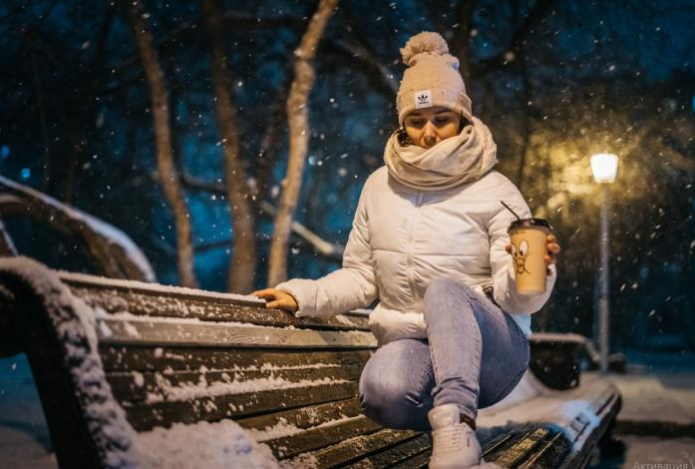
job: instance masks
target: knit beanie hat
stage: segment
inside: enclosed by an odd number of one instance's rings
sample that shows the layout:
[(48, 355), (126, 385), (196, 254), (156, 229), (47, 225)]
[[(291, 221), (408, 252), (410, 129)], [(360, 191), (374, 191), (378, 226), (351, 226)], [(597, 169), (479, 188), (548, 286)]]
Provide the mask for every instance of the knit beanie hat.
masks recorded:
[(448, 44), (440, 34), (433, 32), (422, 32), (411, 37), (401, 51), (403, 62), (410, 67), (405, 70), (397, 96), (397, 107), (399, 123), (402, 127), (405, 116), (413, 110), (437, 106), (443, 106), (458, 112), (468, 120), (472, 121), (472, 112), (471, 101), (467, 94), (463, 80), (459, 72), (459, 59), (449, 54)]

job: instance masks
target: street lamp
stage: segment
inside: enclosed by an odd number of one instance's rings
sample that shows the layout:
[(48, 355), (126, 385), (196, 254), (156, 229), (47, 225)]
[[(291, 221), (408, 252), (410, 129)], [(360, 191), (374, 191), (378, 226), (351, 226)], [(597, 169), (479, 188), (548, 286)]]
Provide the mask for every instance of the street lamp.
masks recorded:
[(610, 195), (609, 186), (616, 178), (618, 163), (618, 155), (603, 153), (592, 155), (591, 160), (591, 168), (595, 181), (602, 185), (603, 199), (601, 214), (601, 236), (600, 240), (601, 262), (600, 278), (601, 292), (599, 303), (599, 338), (600, 360), (600, 372), (605, 374), (608, 370), (609, 332), (609, 225)]

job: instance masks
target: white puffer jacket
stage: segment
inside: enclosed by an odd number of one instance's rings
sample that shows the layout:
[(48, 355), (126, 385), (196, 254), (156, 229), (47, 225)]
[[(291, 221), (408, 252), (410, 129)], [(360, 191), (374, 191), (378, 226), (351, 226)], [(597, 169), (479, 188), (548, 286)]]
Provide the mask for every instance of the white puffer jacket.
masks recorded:
[(531, 332), (531, 314), (541, 309), (551, 294), (556, 278), (555, 265), (551, 266), (545, 294), (519, 295), (515, 288), (515, 271), (511, 255), (504, 250), (509, 240), (507, 229), (515, 217), (499, 202), (503, 201), (524, 219), (532, 215), (521, 194), (511, 181), (497, 171), (490, 171), (478, 180), (445, 190), (430, 192), (412, 189), (397, 182), (383, 166), (370, 175), (362, 191), (344, 255), (342, 268), (317, 280), (295, 279), (276, 285), (277, 289), (292, 294), (298, 302), (297, 316), (327, 316), (368, 306), (378, 297), (380, 302), (370, 315), (369, 326), (381, 345), (400, 338), (427, 338), (423, 309), (423, 296), (430, 283), (437, 278), (448, 278), (468, 285), (483, 294), (483, 287), (494, 287), (494, 299), (516, 322), (528, 336)]

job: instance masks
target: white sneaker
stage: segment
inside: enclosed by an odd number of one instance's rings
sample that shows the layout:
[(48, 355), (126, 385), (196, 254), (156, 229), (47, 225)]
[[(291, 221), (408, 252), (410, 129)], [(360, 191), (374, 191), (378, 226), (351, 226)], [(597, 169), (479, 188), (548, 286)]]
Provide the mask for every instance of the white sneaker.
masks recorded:
[(430, 469), (452, 469), (467, 468), (481, 464), (483, 461), (481, 448), (474, 431), (467, 423), (460, 421), (461, 414), (457, 404), (444, 404), (433, 408), (428, 413), (428, 418), (432, 427), (432, 453), (429, 466)]

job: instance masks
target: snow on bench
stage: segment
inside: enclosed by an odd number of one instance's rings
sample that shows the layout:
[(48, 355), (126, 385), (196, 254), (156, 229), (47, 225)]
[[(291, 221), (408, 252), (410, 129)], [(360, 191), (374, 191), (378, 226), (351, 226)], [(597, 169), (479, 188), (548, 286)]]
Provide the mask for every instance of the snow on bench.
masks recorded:
[[(385, 429), (361, 414), (358, 387), (360, 372), (378, 344), (367, 326), (368, 311), (356, 311), (328, 318), (298, 318), (281, 310), (269, 310), (256, 298), (53, 271), (27, 258), (0, 259), (0, 356), (27, 352), (39, 391), (59, 463), (65, 467), (382, 467), (426, 467), (430, 452), (429, 433)], [(619, 394), (606, 380), (569, 384), (567, 390), (552, 390), (530, 371), (507, 399), (480, 412), (478, 434), (484, 447), (485, 459), (506, 467), (581, 467), (619, 409)]]

